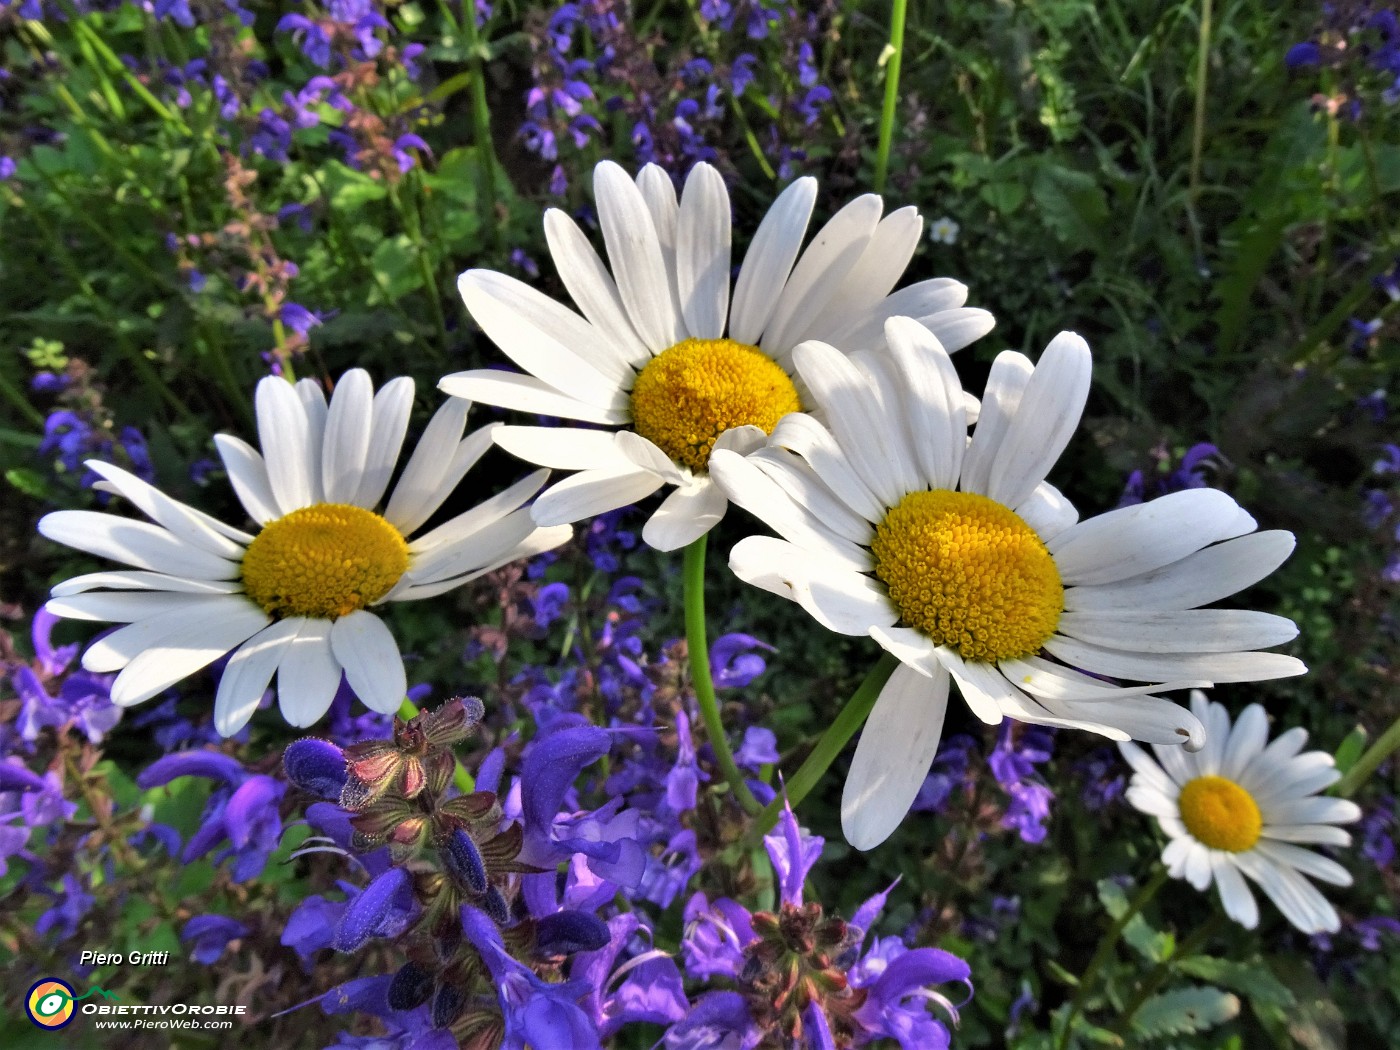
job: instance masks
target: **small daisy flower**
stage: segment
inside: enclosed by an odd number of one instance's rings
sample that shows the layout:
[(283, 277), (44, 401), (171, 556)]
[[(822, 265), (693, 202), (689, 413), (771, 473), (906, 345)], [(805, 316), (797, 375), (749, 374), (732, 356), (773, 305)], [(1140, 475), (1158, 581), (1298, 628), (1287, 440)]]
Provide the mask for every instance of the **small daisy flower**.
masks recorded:
[(215, 698), (215, 726), (227, 737), (250, 719), (275, 673), (281, 713), (294, 727), (310, 726), (326, 712), (343, 676), (368, 708), (388, 714), (399, 709), (407, 683), (399, 650), (385, 623), (369, 609), (383, 603), (433, 597), (516, 559), (549, 550), (569, 539), (569, 527), (538, 529), (523, 504), (543, 486), (549, 472), (541, 470), (415, 539), (411, 537), (435, 512), (492, 442), (491, 426), (463, 436), (469, 402), (451, 398), (434, 415), (382, 511), (376, 512), (397, 462), (412, 408), (414, 382), (395, 378), (376, 394), (366, 371), (355, 369), (342, 376), (329, 402), (314, 382), (263, 378), (256, 390), (256, 410), (262, 453), (229, 434), (214, 438), (231, 484), (258, 530), (252, 535), (172, 499), (123, 469), (96, 460), (88, 463), (107, 490), (125, 497), (155, 524), (93, 511), (59, 511), (41, 519), (38, 531), (51, 540), (134, 568), (81, 575), (55, 586), (45, 609), (61, 617), (124, 624), (94, 642), (83, 655), (83, 666), (94, 673), (120, 672), (112, 685), (111, 700), (121, 706), (139, 705), (232, 650)]
[(960, 225), (950, 217), (944, 216), (932, 222), (930, 228), (929, 239), (935, 243), (941, 243), (951, 245), (955, 244), (960, 230)]
[(595, 200), (611, 274), (576, 223), (560, 210), (547, 211), (544, 226), (553, 261), (582, 316), (509, 276), (485, 270), (467, 271), (458, 281), (465, 304), (485, 333), (528, 375), (481, 369), (446, 376), (439, 385), (447, 393), (509, 408), (611, 428), (508, 426), (496, 431), (496, 443), (529, 462), (577, 472), (543, 492), (533, 507), (541, 525), (569, 523), (634, 503), (666, 485), (675, 487), (644, 527), (643, 538), (655, 549), (674, 550), (707, 533), (724, 515), (728, 503), (709, 477), (708, 460), (716, 448), (745, 453), (759, 447), (781, 417), (808, 407), (792, 370), (792, 348), (814, 337), (854, 350), (878, 346), (886, 317), (904, 313), (930, 328), (951, 352), (991, 331), (990, 313), (962, 307), (968, 290), (950, 278), (923, 281), (891, 294), (917, 247), (923, 221), (911, 206), (882, 218), (882, 198), (866, 194), (847, 205), (801, 250), (818, 189), (814, 178), (800, 178), (779, 196), (760, 225), (731, 287), (731, 204), (722, 176), (706, 163), (693, 167), (679, 202), (669, 177), (655, 164), (643, 168), (635, 182), (614, 162), (601, 162), (594, 171)]
[(1134, 771), (1126, 799), (1141, 812), (1154, 816), (1170, 840), (1162, 855), (1171, 877), (1186, 879), (1201, 892), (1216, 883), (1226, 915), (1248, 929), (1257, 927), (1259, 916), (1256, 900), (1242, 875), (1257, 883), (1293, 926), (1307, 934), (1338, 932), (1340, 920), (1333, 906), (1306, 877), (1339, 886), (1351, 886), (1353, 877), (1339, 863), (1296, 844), (1350, 845), (1351, 835), (1334, 825), (1356, 822), (1362, 814), (1352, 801), (1318, 794), (1341, 777), (1330, 754), (1322, 751), (1301, 752), (1308, 732), (1296, 726), (1269, 743), (1267, 718), (1260, 704), (1248, 705), (1232, 728), (1227, 709), (1193, 690), (1190, 705), (1207, 729), (1207, 744), (1193, 755), (1176, 748), (1155, 747), (1157, 762), (1133, 743), (1118, 744)]
[[(803, 414), (782, 419), (765, 448), (746, 458), (717, 450), (710, 467), (729, 499), (753, 513), (784, 538), (747, 537), (734, 548), (729, 564), (740, 578), (797, 602), (827, 628), (849, 635), (869, 635), (900, 660), (866, 722), (845, 787), (841, 815), (848, 840), (860, 850), (879, 844), (898, 826), (917, 794), (938, 747), (951, 677), (976, 715), (993, 725), (1007, 715), (1034, 724), (1081, 728), (1116, 739), (1201, 747), (1202, 724), (1185, 709), (1150, 693), (1204, 683), (1263, 679), (1303, 673), (1303, 664), (1288, 655), (1251, 651), (1289, 641), (1297, 632), (1292, 621), (1256, 611), (1200, 609), (1259, 580), (1283, 562), (1295, 542), (1288, 532), (1254, 533), (1256, 522), (1222, 491), (1195, 488), (1079, 522), (1076, 510), (1045, 478), (1075, 430), (1091, 384), (1091, 353), (1081, 337), (1065, 332), (1053, 340), (1036, 367), (1020, 353), (1001, 353), (992, 368), (973, 437), (968, 441), (963, 391), (948, 356), (924, 326), (896, 317), (886, 324), (888, 350), (848, 356), (818, 341), (795, 348), (796, 369), (829, 425)], [(1127, 679), (1150, 684), (1124, 687), (1106, 679)]]

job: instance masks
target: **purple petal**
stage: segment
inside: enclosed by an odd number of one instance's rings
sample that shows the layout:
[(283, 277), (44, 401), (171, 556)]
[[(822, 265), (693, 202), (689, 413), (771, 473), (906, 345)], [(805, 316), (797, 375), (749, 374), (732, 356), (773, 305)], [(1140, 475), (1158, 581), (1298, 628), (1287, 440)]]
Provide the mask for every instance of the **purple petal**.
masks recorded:
[(400, 891), (408, 885), (408, 875), (402, 868), (392, 867), (371, 882), (348, 906), (337, 928), (332, 946), (342, 952), (354, 952), (369, 939), (379, 933), (390, 915)]
[(153, 763), (137, 777), (137, 784), (144, 789), (165, 785), (178, 777), (195, 776), (221, 780), (231, 785), (241, 782), (247, 775), (242, 765), (228, 755), (213, 750), (197, 750), (181, 752), (165, 756)]

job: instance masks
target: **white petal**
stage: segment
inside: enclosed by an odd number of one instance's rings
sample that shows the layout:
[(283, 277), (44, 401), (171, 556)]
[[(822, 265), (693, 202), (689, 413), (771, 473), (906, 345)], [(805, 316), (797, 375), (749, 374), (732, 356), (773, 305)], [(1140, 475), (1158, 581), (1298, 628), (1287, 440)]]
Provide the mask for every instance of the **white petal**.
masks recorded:
[(213, 620), (242, 617), (248, 610), (262, 611), (242, 596), (207, 596), (199, 606), (181, 602), (111, 632), (95, 640), (83, 654), (82, 667), (95, 673), (109, 673), (121, 669), (143, 652), (164, 645), (167, 638), (179, 636), (190, 624)]
[(453, 589), (515, 561), (530, 558), (568, 542), (572, 534), (572, 527), (566, 525), (546, 528), (536, 528), (512, 548), (489, 563), (465, 574), (423, 585), (405, 584), (403, 580), (382, 601), (409, 601), (433, 597)]
[(494, 443), (520, 459), (550, 468), (568, 470), (603, 469), (622, 469), (632, 464), (618, 449), (613, 431), (564, 427), (520, 426), (501, 426), (494, 431)]
[(1261, 580), (1280, 565), (1294, 548), (1294, 537), (1288, 532), (1272, 530), (1247, 535), (1216, 544), (1149, 572), (1116, 582), (1067, 588), (1065, 596), (1066, 609), (1100, 611), (1127, 609), (1189, 609), (1199, 607), (1232, 595)]
[(332, 394), (322, 446), (321, 463), (322, 479), (326, 502), (352, 505), (363, 483), (372, 433), (374, 390), (368, 373), (356, 367), (342, 375)]
[(822, 554), (776, 538), (752, 535), (735, 546), (729, 560), (730, 569), (744, 581), (797, 602), (822, 625), (838, 633), (859, 636), (868, 634), (872, 626), (892, 627), (898, 616), (880, 584)]
[(1126, 735), (1130, 739), (1161, 745), (1179, 745), (1197, 750), (1205, 743), (1207, 735), (1199, 720), (1190, 712), (1176, 704), (1156, 696), (1130, 696), (1112, 703), (1042, 698), (1040, 703), (1054, 716), (1083, 729), (1120, 740)]
[[(408, 535), (431, 514), (430, 502), (439, 492), (463, 436), (470, 405), (457, 398), (449, 398), (441, 405), (428, 424), (392, 493), (383, 516), (403, 534)], [(492, 442), (490, 431), (478, 430), (472, 435), (475, 440), (474, 448), (479, 457)]]
[(955, 370), (945, 351), (924, 328), (908, 318), (896, 317), (885, 323), (885, 339), (903, 378), (907, 409), (908, 437), (925, 483), (932, 489), (953, 489), (957, 486), (967, 441), (967, 425), (963, 405), (963, 391)]
[(410, 569), (383, 601), (397, 600), (396, 591), (400, 588), (432, 584), (474, 572), (489, 564), (509, 562), (519, 556), (513, 552), (536, 530), (530, 510), (522, 507), (451, 543), (441, 544), (422, 557), (416, 559)]
[(1267, 802), (1275, 798), (1290, 798), (1311, 792), (1297, 792), (1296, 786), (1322, 777), (1321, 786), (1328, 786), (1341, 776), (1331, 755), (1321, 751), (1311, 751), (1284, 761), (1270, 762), (1266, 754), (1252, 763), (1238, 778), (1240, 783), (1265, 809), (1265, 819), (1268, 820)]
[(950, 354), (967, 346), (991, 332), (995, 325), (995, 319), (991, 313), (982, 308), (958, 308), (944, 311), (919, 320)]
[(644, 525), (642, 538), (653, 550), (672, 551), (685, 546), (709, 532), (724, 516), (728, 503), (723, 493), (713, 481), (707, 478), (673, 490)]
[(993, 362), (986, 385), (975, 430), (965, 455), (960, 486), (963, 491), (986, 495), (988, 491), (993, 467), (999, 456), (1002, 443), (1012, 420), (1017, 413), (1022, 395), (1033, 372), (1033, 366), (1028, 358), (1016, 352), (1004, 351)]
[(1306, 876), (1334, 885), (1346, 887), (1353, 884), (1353, 878), (1350, 872), (1336, 861), (1316, 853), (1285, 842), (1273, 842), (1262, 838), (1255, 847), (1260, 854), (1277, 863), (1290, 866)]
[(280, 378), (268, 376), (261, 380), (256, 388), (255, 402), (260, 444), (265, 461), (271, 490), (282, 515), (318, 502), (319, 476), (314, 486), (311, 474), (310, 422), (302, 401), (293, 385)]
[(593, 405), (561, 393), (555, 387), (533, 376), (517, 374), (494, 369), (483, 369), (459, 372), (443, 377), (438, 384), (439, 389), (452, 396), (505, 408), (599, 424), (615, 424), (630, 421), (630, 402), (625, 392), (619, 390), (611, 401), (603, 405)]
[(328, 709), (340, 684), (342, 667), (332, 654), (330, 641), (331, 621), (308, 619), (282, 656), (278, 669), (277, 693), (280, 710), (289, 724), (301, 728), (309, 726), (322, 717)]
[(344, 669), (349, 686), (369, 709), (386, 714), (396, 712), (406, 695), (406, 676), (401, 655), (391, 632), (378, 616), (364, 610), (358, 610), (336, 620), (331, 629), (330, 642), (333, 655)]
[(1060, 617), (1057, 630), (1068, 636), (1099, 645), (1145, 653), (1246, 651), (1282, 644), (1297, 636), (1297, 629), (1291, 620), (1271, 614), (1245, 610), (1143, 611), (1119, 610), (1104, 613), (1066, 612)]
[(409, 546), (410, 552), (415, 555), (412, 572), (417, 573), (422, 565), (422, 556), (430, 554), (442, 546), (451, 546), (470, 539), (479, 530), (499, 520), (520, 507), (538, 492), (548, 478), (549, 471), (541, 470), (533, 472), (502, 491), (462, 513), (413, 541)]
[(458, 289), (472, 317), (505, 355), (527, 372), (547, 382), (556, 389), (589, 404), (607, 405), (618, 388), (632, 381), (633, 370), (609, 347), (605, 336), (577, 314), (513, 277), (487, 270), (470, 270), (459, 276)]
[(635, 330), (653, 352), (657, 353), (681, 341), (685, 335), (674, 301), (674, 292), (655, 223), (643, 194), (621, 168), (613, 162), (605, 161), (596, 166), (594, 176), (595, 198), (599, 222), (606, 244), (608, 259), (622, 299)]
[(759, 427), (752, 425), (734, 426), (723, 432), (716, 440), (712, 449), (732, 451), (742, 455), (748, 455), (766, 444), (768, 435)]
[(1078, 511), (1059, 490), (1047, 482), (1043, 482), (1034, 491), (1031, 496), (1014, 509), (1018, 516), (1037, 533), (1043, 542), (1047, 542), (1078, 522)]
[(1066, 585), (1101, 584), (1124, 580), (1169, 565), (1211, 544), (1252, 531), (1252, 523), (1240, 517), (1240, 508), (1230, 496), (1217, 490), (1205, 488), (1174, 492), (1142, 504), (1119, 508), (1088, 519), (1060, 534), (1047, 544)]
[(1329, 825), (1301, 825), (1275, 826), (1265, 823), (1261, 833), (1263, 838), (1279, 841), (1345, 847), (1352, 843), (1352, 835), (1341, 828)]
[(414, 380), (399, 376), (381, 388), (374, 398), (371, 419), (371, 435), (360, 485), (352, 502), (359, 507), (372, 509), (382, 500), (399, 457), (411, 413), (415, 388)]
[(1262, 753), (1268, 739), (1268, 720), (1263, 707), (1258, 704), (1250, 704), (1241, 712), (1232, 729), (1223, 754), (1220, 775), (1238, 783), (1247, 767)]
[(677, 286), (685, 325), (692, 337), (703, 339), (720, 339), (724, 334), (729, 301), (732, 216), (728, 192), (718, 171), (708, 164), (700, 163), (693, 167), (686, 181), (680, 204), (676, 245)]
[[(1143, 813), (1156, 817), (1160, 820), (1169, 820), (1179, 816), (1179, 805), (1176, 797), (1146, 786), (1141, 781), (1133, 780), (1126, 793), (1126, 799), (1133, 807)], [(1121, 748), (1131, 746), (1130, 742), (1120, 742), (1116, 745)]]
[(770, 446), (749, 454), (746, 458), (777, 484), (793, 502), (840, 536), (857, 544), (868, 546), (873, 536), (870, 523), (833, 494), (809, 466), (792, 452), (777, 446)]
[(886, 508), (852, 464), (829, 430), (807, 413), (795, 413), (784, 417), (775, 428), (770, 439), (771, 444), (789, 449), (803, 457), (822, 481), (839, 499), (869, 522), (883, 521)]
[(904, 273), (919, 243), (923, 222), (916, 208), (909, 206), (896, 210), (878, 223), (863, 252), (842, 283), (819, 309), (809, 324), (795, 334), (795, 340), (822, 339), (833, 329), (846, 326), (851, 318), (868, 313), (886, 298)]
[(1136, 775), (1144, 785), (1168, 798), (1175, 798), (1179, 792), (1179, 788), (1156, 762), (1141, 748), (1130, 742), (1119, 742), (1117, 746), (1121, 754), (1133, 769)]
[(38, 531), (48, 539), (85, 552), (135, 567), (193, 579), (226, 580), (238, 577), (240, 562), (226, 559), (186, 542), (160, 526), (91, 511), (58, 511), (47, 515), (38, 522)]
[(1045, 648), (1062, 661), (1094, 674), (1139, 681), (1166, 681), (1189, 678), (1207, 680), (1217, 684), (1268, 680), (1305, 674), (1307, 667), (1294, 657), (1270, 652), (1254, 652), (1207, 654), (1139, 654), (1119, 651), (1054, 635), (1046, 641)]
[(926, 635), (914, 628), (873, 626), (868, 633), (885, 651), (896, 657), (903, 663), (927, 677), (945, 673), (935, 645)]
[(140, 591), (86, 593), (65, 597), (53, 597), (43, 606), (47, 612), (63, 618), (114, 623), (129, 623), (172, 609), (196, 610), (212, 601), (219, 602), (217, 597), (205, 594)]
[(806, 231), (817, 193), (817, 181), (810, 177), (796, 179), (775, 201), (756, 230), (745, 257), (735, 284), (730, 315), (730, 337), (741, 343), (757, 346), (773, 314), (790, 274)]
[(597, 329), (621, 360), (635, 368), (643, 367), (652, 355), (633, 327), (624, 307), (616, 285), (597, 253), (572, 218), (559, 209), (550, 208), (545, 214), (544, 224), (547, 243), (561, 280), (582, 313)]
[(794, 349), (794, 364), (825, 414), (827, 424), (847, 459), (886, 507), (895, 505), (910, 490), (902, 485), (897, 463), (897, 421), (889, 421), (881, 416), (878, 400), (869, 381), (845, 354), (821, 342), (806, 342)]
[(998, 725), (1008, 704), (1016, 705), (1024, 701), (1023, 697), (994, 665), (965, 661), (955, 651), (942, 646), (938, 651), (939, 659), (953, 676), (965, 701), (980, 720), (989, 725)]
[(877, 195), (868, 194), (857, 198), (838, 211), (818, 233), (797, 262), (775, 308), (760, 345), (772, 356), (780, 357), (798, 343), (797, 336), (808, 327), (808, 320), (826, 304), (861, 256), (879, 221), (884, 204)]
[(150, 518), (190, 544), (222, 557), (239, 560), (253, 537), (166, 495), (159, 490), (121, 468), (91, 459), (85, 465), (105, 479), (110, 490), (123, 496)]
[(817, 552), (854, 571), (861, 572), (872, 569), (873, 563), (869, 550), (840, 535), (797, 503), (753, 462), (732, 452), (720, 450), (712, 453), (709, 464), (711, 476), (730, 500), (753, 514), (786, 539), (810, 551)]
[(614, 436), (615, 446), (632, 467), (649, 471), (670, 484), (677, 485), (685, 483), (686, 477), (671, 459), (653, 442), (634, 431), (618, 431)]
[(322, 454), (328, 411), (326, 396), (318, 382), (310, 379), (303, 379), (296, 382), (295, 389), (307, 418), (307, 454), (306, 469), (311, 488), (313, 502), (325, 502), (324, 489), (322, 482)]
[(198, 614), (188, 612), (180, 625), (162, 635), (157, 643), (133, 656), (112, 684), (111, 697), (113, 703), (123, 707), (135, 705), (151, 698), (235, 648), (267, 625), (268, 619), (261, 609), (244, 600), (228, 599), (216, 614), (207, 608)]
[(1232, 858), (1227, 854), (1217, 851), (1212, 854), (1211, 858), (1214, 877), (1226, 915), (1247, 929), (1254, 929), (1257, 925), (1259, 916), (1257, 903)]
[(138, 590), (193, 594), (231, 594), (240, 592), (244, 589), (241, 580), (214, 581), (177, 578), (160, 573), (141, 570), (113, 570), (80, 575), (56, 585), (51, 590), (52, 597), (66, 597), (97, 589)]
[(1187, 851), (1185, 866), (1185, 877), (1197, 890), (1204, 891), (1210, 886), (1212, 873), (1210, 859), (1210, 850), (1199, 842), (1193, 842)]
[[(872, 349), (881, 345), (887, 320), (896, 316), (910, 317), (925, 328), (941, 314), (955, 310), (966, 301), (968, 290), (962, 283), (950, 278), (936, 278), (919, 282), (897, 291), (857, 314), (843, 318), (832, 317), (828, 329), (813, 328), (807, 338), (816, 338), (842, 348), (859, 349)], [(976, 311), (980, 318), (986, 311)]]
[(871, 418), (880, 421), (885, 438), (883, 445), (891, 454), (887, 466), (894, 481), (893, 490), (903, 493), (925, 490), (930, 485), (920, 464), (914, 443), (911, 439), (913, 432), (912, 412), (923, 412), (923, 406), (908, 405), (908, 391), (889, 351), (883, 350), (854, 353), (845, 357), (864, 381), (864, 389), (869, 393), (874, 414)]
[(869, 850), (886, 840), (902, 822), (925, 779), (938, 748), (947, 706), (948, 676), (942, 673), (931, 679), (900, 664), (886, 682), (864, 726), (843, 791), (841, 807), (842, 828), (847, 839), (857, 850)]
[(223, 434), (215, 434), (214, 441), (230, 482), (249, 517), (261, 525), (280, 517), (282, 513), (272, 492), (265, 463), (261, 454), (239, 438)]
[(1092, 357), (1082, 337), (1063, 331), (1054, 338), (1041, 357), (1022, 394), (1018, 407), (1007, 428), (991, 470), (987, 496), (1011, 508), (1027, 500), (1056, 463), (1076, 430), (1086, 402), (1092, 377)]
[(999, 665), (1001, 671), (1013, 685), (1032, 696), (1081, 701), (1112, 701), (1154, 692), (1165, 692), (1211, 684), (1190, 680), (1126, 687), (1091, 677), (1073, 669), (1034, 656), (1022, 659), (1001, 661)]
[(648, 496), (664, 484), (664, 480), (653, 473), (635, 468), (628, 470), (587, 470), (574, 475), (550, 487), (538, 497), (533, 507), (533, 520), (540, 525), (556, 525), (572, 523), (632, 504)]
[(679, 210), (675, 187), (669, 174), (657, 164), (648, 163), (639, 171), (635, 181), (652, 219), (665, 268), (666, 286), (670, 293), (672, 312), (680, 320), (679, 339), (694, 333), (686, 332), (677, 291), (677, 237)]
[(1271, 862), (1254, 852), (1243, 852), (1235, 855), (1236, 863), (1242, 871), (1256, 882), (1290, 923), (1304, 933), (1337, 932), (1340, 924), (1335, 910), (1318, 891), (1300, 876)]
[(1269, 807), (1268, 821), (1270, 825), (1343, 823), (1359, 819), (1356, 805), (1348, 800), (1319, 796), (1311, 796), (1302, 798), (1286, 800)]
[(228, 737), (237, 733), (250, 719), (257, 709), (285, 652), (305, 622), (304, 618), (294, 617), (272, 623), (240, 646), (227, 663), (221, 676), (215, 700), (215, 727), (221, 736)]

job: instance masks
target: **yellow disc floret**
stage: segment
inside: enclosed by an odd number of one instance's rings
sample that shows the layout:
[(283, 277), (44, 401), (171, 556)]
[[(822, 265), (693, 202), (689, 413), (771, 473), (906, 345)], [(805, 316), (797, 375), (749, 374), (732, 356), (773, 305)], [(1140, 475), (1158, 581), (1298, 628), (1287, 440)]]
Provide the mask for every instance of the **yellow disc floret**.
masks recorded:
[(1178, 802), (1181, 818), (1190, 834), (1198, 841), (1211, 848), (1233, 852), (1250, 851), (1261, 836), (1262, 816), (1257, 803), (1247, 790), (1231, 780), (1218, 776), (1203, 776), (1191, 780), (1182, 787)]
[(266, 525), (247, 548), (242, 563), (242, 578), (248, 596), (274, 618), (301, 616), (333, 620), (374, 603), (387, 594), (408, 568), (409, 552), (405, 538), (381, 516), (355, 506), (326, 503), (297, 510)]
[(911, 492), (885, 515), (872, 542), (876, 576), (884, 582), (903, 622), (923, 632), (938, 645), (951, 647), (968, 661), (994, 662), (1034, 655), (1053, 632), (1063, 610), (1063, 588), (1055, 563), (1038, 535), (1010, 509), (982, 495), (944, 490)]
[(635, 431), (653, 442), (676, 463), (698, 474), (705, 472), (715, 440), (728, 429), (751, 424), (770, 434), (782, 416), (802, 410), (797, 390), (783, 369), (755, 347), (729, 340), (689, 339), (670, 347), (648, 363), (638, 376), (630, 398)]

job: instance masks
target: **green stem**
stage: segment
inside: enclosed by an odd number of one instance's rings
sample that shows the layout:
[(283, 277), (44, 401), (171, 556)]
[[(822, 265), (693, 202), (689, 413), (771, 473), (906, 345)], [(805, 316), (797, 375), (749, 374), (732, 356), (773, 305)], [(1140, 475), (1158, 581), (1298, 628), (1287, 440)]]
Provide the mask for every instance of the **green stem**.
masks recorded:
[(750, 790), (734, 759), (723, 725), (711, 673), (704, 598), (704, 576), (707, 535), (703, 535), (686, 547), (683, 561), (684, 615), (688, 654), (692, 682), (708, 738), (721, 771), (744, 810), (751, 815), (758, 813), (762, 807)]
[[(473, 777), (466, 769), (458, 758), (455, 765), (454, 778), (454, 783), (463, 794), (469, 794), (475, 791), (475, 782)], [(405, 722), (419, 716), (420, 710), (405, 696), (397, 713), (397, 717)]]
[(1159, 890), (1168, 878), (1167, 868), (1159, 866), (1152, 879), (1147, 882), (1129, 904), (1127, 910), (1106, 930), (1081, 978), (1064, 1023), (1057, 1046), (1059, 1050), (1066, 1050), (1069, 1044), (1075, 1021), (1082, 1011), (1099, 971), (1111, 955), (1123, 931), (1131, 920), (1139, 913)]
[(885, 87), (873, 181), (873, 191), (878, 194), (884, 190), (892, 141), (904, 42), (907, 0), (893, 0), (888, 49), (889, 56), (886, 66)]
[(1209, 68), (1209, 55), (1212, 32), (1212, 0), (1202, 0), (1202, 10), (1198, 38), (1198, 48), (1192, 150), (1189, 178), (1189, 199), (1193, 209), (1200, 191), (1200, 172), (1205, 133), (1206, 102)]
[[(490, 126), (490, 109), (485, 90), (484, 58), (489, 54), (483, 45), (477, 24), (474, 3), (464, 5), (462, 27), (470, 56), (469, 67), (472, 74), (471, 95), (471, 114), (474, 138), (481, 170), (483, 196), (488, 203), (488, 212), (493, 215), (497, 196), (496, 185), (496, 163)], [(496, 223), (488, 223), (488, 238), (491, 243), (498, 242), (499, 234)]]
[(1111, 1030), (1125, 1039), (1133, 1018), (1150, 997), (1156, 992), (1167, 979), (1176, 963), (1197, 953), (1200, 949), (1218, 930), (1225, 920), (1224, 913), (1217, 911), (1208, 919), (1169, 956), (1159, 961), (1141, 982)]
[(27, 397), (16, 385), (12, 383), (7, 375), (0, 371), (0, 393), (11, 402), (15, 409), (41, 431), (45, 423), (45, 417), (29, 402)]
[(1344, 776), (1332, 786), (1330, 793), (1344, 798), (1352, 796), (1381, 764), (1390, 755), (1400, 749), (1400, 718), (1398, 718), (1375, 743), (1362, 754)]
[(898, 665), (898, 659), (885, 652), (857, 688), (796, 773), (784, 782), (784, 790), (758, 816), (753, 831), (755, 835), (766, 834), (775, 825), (784, 805), (784, 799), (795, 808), (820, 781), (832, 763), (867, 718), (885, 683)]

